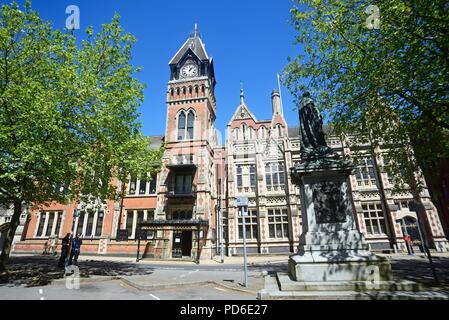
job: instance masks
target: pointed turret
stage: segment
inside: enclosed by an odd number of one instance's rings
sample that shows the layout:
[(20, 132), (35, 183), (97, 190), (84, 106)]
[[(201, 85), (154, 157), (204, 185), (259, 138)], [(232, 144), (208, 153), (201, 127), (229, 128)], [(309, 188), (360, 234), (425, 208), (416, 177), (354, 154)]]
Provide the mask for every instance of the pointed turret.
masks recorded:
[(277, 90), (273, 90), (271, 97), (272, 101), (272, 104), (273, 116), (277, 114), (283, 116), (283, 111), (280, 94)]
[(187, 51), (191, 50), (196, 56), (200, 60), (210, 60), (205, 48), (205, 45), (202, 40), (201, 34), (196, 23), (194, 29), (190, 34), (189, 37), (183, 45), (174, 56), (169, 63), (169, 65), (173, 65), (179, 63), (183, 58)]
[(210, 79), (211, 89), (213, 91), (216, 84), (215, 79), (213, 59), (207, 54), (198, 26), (195, 24), (194, 30), (190, 33), (189, 37), (174, 56), (169, 63), (171, 71), (171, 80), (184, 80), (189, 81), (195, 78), (202, 78), (206, 77)]

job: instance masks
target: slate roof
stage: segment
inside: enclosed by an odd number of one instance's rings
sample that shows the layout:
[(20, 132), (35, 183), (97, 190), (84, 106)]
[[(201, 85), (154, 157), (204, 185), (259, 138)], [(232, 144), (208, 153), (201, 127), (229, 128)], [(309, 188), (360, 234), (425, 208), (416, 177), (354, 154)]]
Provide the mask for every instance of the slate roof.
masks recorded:
[(205, 49), (204, 43), (202, 41), (201, 36), (197, 27), (195, 25), (195, 30), (192, 32), (187, 40), (181, 48), (175, 55), (170, 62), (169, 65), (174, 65), (178, 63), (183, 58), (185, 54), (189, 49), (201, 60), (209, 60), (209, 57)]

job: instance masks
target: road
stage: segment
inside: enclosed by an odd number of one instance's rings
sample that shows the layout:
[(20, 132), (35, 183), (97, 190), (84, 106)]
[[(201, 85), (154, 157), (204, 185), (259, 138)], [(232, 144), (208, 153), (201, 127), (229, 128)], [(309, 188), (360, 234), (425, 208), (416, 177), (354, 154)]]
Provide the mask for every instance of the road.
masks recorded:
[(196, 285), (178, 288), (147, 290), (140, 290), (125, 284), (118, 280), (106, 281), (79, 284), (79, 289), (69, 289), (63, 284), (54, 284), (42, 287), (31, 287), (33, 288), (0, 286), (0, 296), (2, 300), (255, 300), (255, 296), (248, 293), (226, 289), (215, 285)]
[[(260, 263), (249, 266), (249, 288), (242, 288), (243, 275), (242, 264), (236, 264), (198, 265), (193, 263), (181, 264), (143, 261), (139, 263), (116, 261), (85, 260), (80, 262), (81, 285), (79, 290), (71, 290), (66, 288), (62, 270), (57, 268), (57, 258), (53, 257), (33, 256), (31, 257), (12, 257), (11, 266), (13, 277), (5, 283), (0, 285), (0, 299), (25, 299), (38, 300), (67, 299), (72, 300), (109, 299), (130, 300), (128, 299), (163, 300), (215, 300), (255, 299), (257, 291), (263, 287), (262, 270), (271, 273), (287, 271), (287, 262), (272, 263)], [(426, 258), (402, 256), (392, 258), (391, 262), (395, 280), (410, 280), (418, 282), (433, 290), (449, 292), (449, 257), (435, 258), (435, 265), (440, 282), (435, 283)], [(102, 279), (110, 279), (106, 281), (97, 281)], [(29, 288), (24, 286), (34, 286)]]

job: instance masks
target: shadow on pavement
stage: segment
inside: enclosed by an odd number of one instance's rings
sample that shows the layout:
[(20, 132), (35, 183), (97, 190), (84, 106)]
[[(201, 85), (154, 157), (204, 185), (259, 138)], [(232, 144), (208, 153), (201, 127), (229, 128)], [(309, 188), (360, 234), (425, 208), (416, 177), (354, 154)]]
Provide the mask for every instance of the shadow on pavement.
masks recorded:
[[(64, 278), (64, 268), (58, 267), (58, 261), (59, 257), (53, 256), (29, 256), (25, 257), (11, 257), (8, 266), (8, 272), (0, 274), (0, 286), (20, 286), (24, 285), (28, 287), (43, 286), (50, 284), (52, 280)], [(144, 269), (140, 268), (136, 265), (125, 263), (109, 261), (100, 261), (86, 260), (78, 263), (81, 278), (88, 278), (92, 276), (107, 276), (114, 277), (136, 275), (147, 275), (152, 274), (154, 269), (149, 267)]]

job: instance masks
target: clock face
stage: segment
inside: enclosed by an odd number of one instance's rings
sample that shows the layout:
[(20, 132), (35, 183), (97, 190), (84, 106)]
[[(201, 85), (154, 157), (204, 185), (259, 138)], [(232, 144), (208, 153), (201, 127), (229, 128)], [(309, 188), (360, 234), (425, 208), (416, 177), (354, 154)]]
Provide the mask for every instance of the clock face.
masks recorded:
[(187, 78), (194, 77), (198, 75), (198, 69), (196, 65), (192, 64), (186, 64), (188, 65), (183, 66), (181, 70), (181, 75), (183, 78)]

